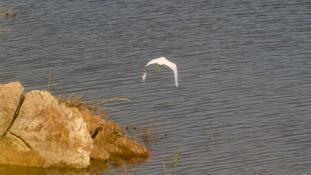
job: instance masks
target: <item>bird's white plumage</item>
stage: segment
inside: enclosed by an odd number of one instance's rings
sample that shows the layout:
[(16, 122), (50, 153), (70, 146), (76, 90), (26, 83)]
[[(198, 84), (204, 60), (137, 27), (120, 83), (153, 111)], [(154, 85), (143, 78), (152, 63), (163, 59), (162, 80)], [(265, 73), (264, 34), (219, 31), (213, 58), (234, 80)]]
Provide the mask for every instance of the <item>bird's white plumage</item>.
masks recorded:
[(175, 84), (177, 88), (178, 86), (178, 72), (176, 64), (175, 64), (172, 62), (168, 60), (164, 57), (159, 57), (161, 58), (154, 59), (150, 61), (146, 64), (144, 73), (142, 77), (143, 82), (146, 78), (147, 72), (147, 67), (150, 65), (155, 64), (162, 65), (160, 66), (164, 65), (168, 67), (173, 70), (175, 80)]

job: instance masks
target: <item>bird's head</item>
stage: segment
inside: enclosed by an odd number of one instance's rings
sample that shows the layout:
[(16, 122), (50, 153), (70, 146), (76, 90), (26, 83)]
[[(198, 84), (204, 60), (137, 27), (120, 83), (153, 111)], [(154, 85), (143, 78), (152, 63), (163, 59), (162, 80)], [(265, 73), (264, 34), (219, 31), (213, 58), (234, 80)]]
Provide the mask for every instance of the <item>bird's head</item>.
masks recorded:
[(160, 71), (162, 70), (163, 66), (164, 65), (157, 64), (157, 70)]

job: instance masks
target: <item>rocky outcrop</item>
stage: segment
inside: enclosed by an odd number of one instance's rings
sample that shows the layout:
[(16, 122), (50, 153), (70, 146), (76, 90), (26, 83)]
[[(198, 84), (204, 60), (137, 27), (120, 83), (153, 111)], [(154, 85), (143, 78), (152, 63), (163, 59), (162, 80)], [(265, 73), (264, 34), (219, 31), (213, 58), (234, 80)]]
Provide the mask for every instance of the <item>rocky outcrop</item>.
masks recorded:
[(20, 83), (18, 82), (14, 82), (12, 83), (1, 85), (0, 83), (0, 134), (4, 132), (6, 128), (4, 127), (9, 125), (12, 117), (19, 103), (20, 96), (23, 94), (24, 90), (24, 89)]
[[(105, 162), (111, 160), (140, 161), (148, 157), (148, 150), (143, 146), (130, 139), (124, 134), (123, 129), (113, 122), (104, 120), (94, 114), (87, 108), (82, 108), (75, 106), (71, 106), (61, 102), (52, 96), (49, 92), (36, 90), (25, 93), (22, 85), (18, 82), (0, 85), (0, 150), (0, 164), (18, 165), (36, 167), (62, 167), (85, 168), (90, 165), (90, 159), (94, 159)], [(22, 94), (25, 97), (23, 103), (20, 102)], [(15, 115), (16, 119), (12, 120)], [(18, 108), (21, 103), (20, 110)]]
[(91, 154), (92, 158), (101, 160), (105, 159), (114, 160), (123, 160), (129, 162), (138, 162), (147, 158), (148, 156), (148, 150), (143, 146), (139, 144), (135, 141), (126, 137), (124, 130), (120, 126), (115, 123), (111, 121), (105, 121), (97, 117), (92, 116), (92, 114), (85, 110), (83, 113), (84, 120), (87, 124), (89, 130), (93, 131), (96, 129), (100, 129), (97, 135), (94, 139), (93, 150)]

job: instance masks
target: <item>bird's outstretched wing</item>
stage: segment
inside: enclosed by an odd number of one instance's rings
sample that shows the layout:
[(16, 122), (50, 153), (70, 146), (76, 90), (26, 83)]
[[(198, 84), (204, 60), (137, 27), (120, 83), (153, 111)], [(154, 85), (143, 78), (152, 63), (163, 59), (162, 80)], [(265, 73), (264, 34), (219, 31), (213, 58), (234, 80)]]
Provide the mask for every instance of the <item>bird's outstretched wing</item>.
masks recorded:
[(158, 63), (160, 58), (156, 58), (158, 59), (154, 59), (150, 61), (146, 64), (144, 68), (144, 72), (142, 78), (143, 81), (145, 81), (147, 72), (147, 67), (152, 64), (157, 64)]
[(174, 74), (175, 82), (176, 87), (178, 87), (178, 70), (176, 64), (175, 64), (172, 62), (166, 59), (165, 59), (164, 63), (163, 61), (164, 65), (165, 65), (171, 69), (172, 69)]
[(151, 60), (146, 64), (145, 68), (147, 68), (149, 65), (154, 64), (159, 64), (161, 61), (163, 57), (162, 57), (155, 59)]
[(175, 80), (175, 84), (177, 88), (178, 86), (178, 72), (176, 64), (175, 64), (172, 62), (168, 60), (164, 57), (159, 57), (161, 58), (154, 59), (148, 62), (145, 67), (144, 70), (144, 72), (142, 78), (143, 82), (146, 79), (147, 69), (148, 66), (152, 64), (166, 65), (168, 67), (173, 70)]

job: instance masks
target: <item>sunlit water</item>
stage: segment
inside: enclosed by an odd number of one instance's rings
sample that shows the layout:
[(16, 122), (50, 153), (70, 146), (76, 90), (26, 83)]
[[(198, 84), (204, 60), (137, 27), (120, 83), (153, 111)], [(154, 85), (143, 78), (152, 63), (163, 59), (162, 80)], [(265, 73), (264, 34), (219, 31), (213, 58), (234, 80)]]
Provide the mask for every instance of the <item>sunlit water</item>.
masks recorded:
[[(129, 97), (130, 102), (115, 103), (101, 106), (104, 110), (108, 111), (114, 120), (124, 126), (131, 124), (141, 128), (149, 128), (154, 134), (163, 138), (149, 145), (151, 156), (142, 164), (127, 165), (126, 174), (164, 174), (171, 173), (170, 165), (173, 158), (180, 154), (180, 160), (173, 173), (177, 174), (246, 175), (299, 175), (311, 173), (311, 7), (311, 1), (307, 0), (298, 1), (268, 0), (261, 1), (241, 0), (223, 1), (225, 0), (169, 1), (112, 0), (74, 1), (5, 0), (2, 4), (14, 9), (17, 13), (16, 19), (1, 19), (0, 25), (5, 31), (0, 33), (0, 84), (17, 80), (22, 82), (27, 90), (36, 89), (47, 89), (49, 72), (52, 72), (51, 87), (54, 94), (67, 95), (71, 94), (82, 95), (87, 101), (117, 96)], [(144, 64), (151, 59), (163, 56), (178, 64), (180, 88), (174, 88), (174, 76), (168, 68), (159, 73), (155, 68), (150, 69), (146, 83), (140, 82)], [(117, 167), (110, 167), (102, 173), (106, 175), (125, 173)], [(49, 174), (62, 174), (53, 171)]]

